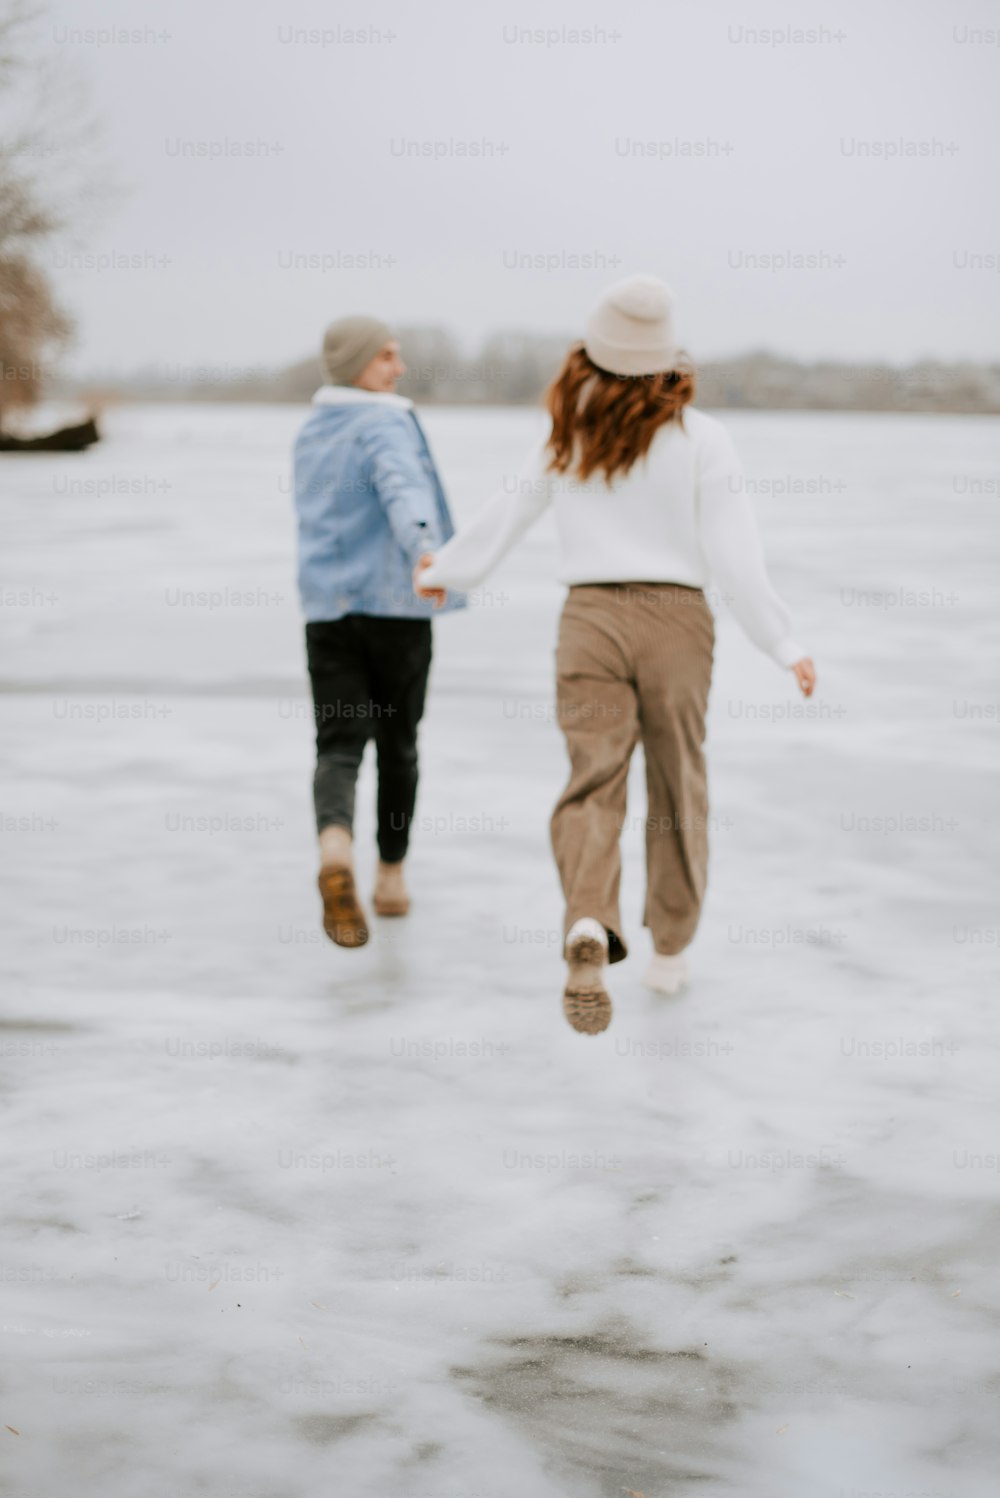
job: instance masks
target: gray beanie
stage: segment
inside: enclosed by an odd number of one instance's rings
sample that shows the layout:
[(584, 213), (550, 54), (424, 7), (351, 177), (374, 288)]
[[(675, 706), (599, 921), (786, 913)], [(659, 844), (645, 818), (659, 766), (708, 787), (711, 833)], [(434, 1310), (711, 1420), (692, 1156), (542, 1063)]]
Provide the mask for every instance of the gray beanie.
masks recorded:
[(326, 330), (323, 342), (323, 360), (330, 383), (350, 386), (374, 356), (395, 336), (391, 328), (378, 319), (363, 315), (355, 315), (336, 320)]
[(588, 320), (584, 345), (588, 357), (600, 368), (620, 376), (641, 376), (672, 370), (676, 367), (679, 351), (676, 345), (673, 321), (673, 295), (664, 282), (654, 276), (642, 274), (631, 277), (614, 284), (608, 289)]

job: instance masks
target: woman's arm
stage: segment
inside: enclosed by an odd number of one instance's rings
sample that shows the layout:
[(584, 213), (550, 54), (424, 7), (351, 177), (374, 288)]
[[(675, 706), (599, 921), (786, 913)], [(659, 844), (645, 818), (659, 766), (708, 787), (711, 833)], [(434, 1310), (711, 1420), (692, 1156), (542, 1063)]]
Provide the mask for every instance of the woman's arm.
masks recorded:
[(749, 639), (784, 667), (793, 668), (804, 694), (810, 696), (816, 676), (812, 663), (793, 637), (790, 612), (770, 584), (760, 536), (739, 459), (726, 429), (713, 423), (713, 429), (698, 458), (697, 493), (699, 536), (703, 554), (714, 579)]
[(551, 503), (551, 483), (547, 468), (547, 438), (545, 443), (535, 445), (515, 471), (504, 476), (503, 483), (470, 524), (464, 527), (429, 560), (421, 558), (415, 573), (415, 588), (420, 596), (433, 597), (447, 589), (466, 590), (480, 583)]

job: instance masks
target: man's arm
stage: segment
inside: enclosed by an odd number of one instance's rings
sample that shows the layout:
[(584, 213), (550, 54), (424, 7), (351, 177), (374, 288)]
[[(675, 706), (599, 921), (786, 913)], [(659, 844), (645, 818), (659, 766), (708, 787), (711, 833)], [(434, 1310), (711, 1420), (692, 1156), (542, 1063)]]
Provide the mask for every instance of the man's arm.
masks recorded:
[(423, 465), (423, 452), (415, 426), (410, 416), (394, 413), (368, 425), (360, 438), (373, 487), (396, 539), (412, 568), (421, 556), (440, 547), (442, 539), (437, 516), (436, 494), (433, 480)]

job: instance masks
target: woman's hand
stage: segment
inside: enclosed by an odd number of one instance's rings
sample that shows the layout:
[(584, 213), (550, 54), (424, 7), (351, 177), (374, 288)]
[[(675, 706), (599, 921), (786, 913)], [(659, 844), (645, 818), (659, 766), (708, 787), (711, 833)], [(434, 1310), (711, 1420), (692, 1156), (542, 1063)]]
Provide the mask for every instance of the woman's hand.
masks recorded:
[(435, 608), (440, 608), (445, 602), (447, 594), (444, 588), (426, 588), (421, 586), (420, 577), (424, 570), (431, 565), (434, 559), (432, 554), (428, 553), (420, 557), (413, 571), (413, 582), (414, 590), (419, 598), (434, 602)]
[(805, 657), (793, 664), (790, 668), (793, 672), (803, 695), (807, 698), (811, 696), (816, 684), (816, 672), (814, 664), (811, 658)]

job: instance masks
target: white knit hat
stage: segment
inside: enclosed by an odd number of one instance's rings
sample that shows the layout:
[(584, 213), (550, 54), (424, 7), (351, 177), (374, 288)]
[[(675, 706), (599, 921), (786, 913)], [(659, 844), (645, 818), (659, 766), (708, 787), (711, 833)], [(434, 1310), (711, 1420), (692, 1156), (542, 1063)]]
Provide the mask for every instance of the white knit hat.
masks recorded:
[(600, 368), (620, 376), (638, 376), (673, 370), (677, 363), (679, 350), (676, 345), (673, 320), (673, 294), (663, 281), (653, 275), (641, 274), (617, 282), (608, 289), (588, 320), (584, 345), (587, 356)]

